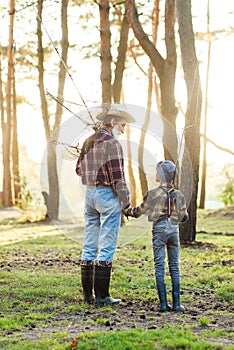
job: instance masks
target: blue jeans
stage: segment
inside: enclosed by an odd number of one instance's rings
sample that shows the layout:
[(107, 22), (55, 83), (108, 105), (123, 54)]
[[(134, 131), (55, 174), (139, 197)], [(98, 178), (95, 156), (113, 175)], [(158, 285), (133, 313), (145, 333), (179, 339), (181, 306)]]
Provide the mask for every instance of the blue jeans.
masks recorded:
[(180, 243), (179, 240), (179, 228), (178, 224), (174, 222), (170, 222), (170, 219), (165, 219), (154, 225), (152, 231), (152, 238), (154, 258), (155, 268), (156, 285), (163, 284), (165, 283), (165, 260), (166, 248), (167, 250), (168, 264), (169, 268), (169, 272), (171, 277), (172, 285), (180, 284), (179, 256)]
[(82, 254), (81, 259), (84, 260), (94, 260), (110, 262), (113, 260), (114, 254), (117, 246), (121, 215), (121, 206), (117, 196), (114, 192), (111, 187), (103, 186), (87, 186), (85, 198), (85, 210), (84, 215), (85, 219), (85, 223)]

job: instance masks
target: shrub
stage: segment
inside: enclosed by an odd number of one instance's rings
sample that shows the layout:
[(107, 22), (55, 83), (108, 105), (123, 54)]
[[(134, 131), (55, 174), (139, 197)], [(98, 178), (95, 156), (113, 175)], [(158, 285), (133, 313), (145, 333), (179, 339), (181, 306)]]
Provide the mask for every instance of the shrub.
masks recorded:
[(220, 200), (224, 203), (225, 206), (232, 205), (234, 204), (234, 169), (233, 165), (226, 165), (224, 169), (228, 181), (226, 184), (224, 189), (219, 196)]

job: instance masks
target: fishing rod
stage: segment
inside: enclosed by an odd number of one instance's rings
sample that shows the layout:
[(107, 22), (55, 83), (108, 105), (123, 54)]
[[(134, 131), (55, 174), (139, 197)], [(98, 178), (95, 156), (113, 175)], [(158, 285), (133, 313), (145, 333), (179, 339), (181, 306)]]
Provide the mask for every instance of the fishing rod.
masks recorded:
[[(39, 15), (37, 10), (36, 10), (34, 6), (33, 7), (33, 8), (39, 21), (40, 21), (52, 45), (65, 69), (73, 84), (80, 97), (82, 102), (88, 113), (93, 125), (95, 130), (97, 127), (93, 117), (83, 97), (74, 80), (72, 75), (69, 70), (66, 63), (65, 62), (58, 49), (55, 45), (53, 40), (45, 25), (43, 20), (42, 19)], [(67, 109), (61, 102), (60, 101), (60, 105)], [(58, 101), (55, 102), (59, 103)], [(90, 125), (92, 124), (87, 124)]]
[[(80, 147), (79, 149), (79, 141), (78, 144), (75, 146), (71, 145), (67, 143), (58, 141), (56, 140), (52, 140), (51, 142), (57, 146), (57, 145), (61, 145), (64, 146), (64, 147), (68, 153), (69, 153), (70, 157), (65, 156), (64, 155), (65, 159), (70, 159), (74, 160), (75, 159), (80, 155), (82, 150), (81, 149)], [(70, 150), (75, 150), (75, 153), (72, 153), (74, 152)]]
[(86, 126), (90, 126), (91, 124), (87, 122), (87, 121), (77, 114), (75, 113), (69, 108), (60, 101), (59, 98), (50, 93), (47, 89), (46, 91), (46, 94), (60, 105), (63, 107), (73, 115), (83, 122)]

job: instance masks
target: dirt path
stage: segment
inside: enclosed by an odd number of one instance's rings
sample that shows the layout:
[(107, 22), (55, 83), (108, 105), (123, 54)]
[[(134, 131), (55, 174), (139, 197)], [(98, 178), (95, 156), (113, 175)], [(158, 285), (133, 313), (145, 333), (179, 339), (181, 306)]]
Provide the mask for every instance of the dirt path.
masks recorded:
[(16, 218), (20, 217), (22, 215), (22, 211), (19, 209), (13, 207), (9, 207), (9, 208), (0, 209), (0, 223), (1, 221), (1, 220), (5, 219)]
[[(34, 229), (33, 226), (29, 228), (25, 225), (25, 227), (19, 233), (19, 229), (17, 226), (17, 222), (15, 225), (11, 223), (16, 219), (20, 219), (27, 216), (27, 212), (21, 210), (13, 207), (8, 207), (10, 208), (0, 209), (0, 228), (3, 221), (4, 223), (4, 230), (1, 231), (0, 238), (0, 246), (14, 243), (32, 238), (36, 238), (50, 235), (58, 235), (62, 233), (53, 225), (48, 221), (48, 223), (39, 222), (34, 225), (38, 225), (37, 229)], [(40, 226), (44, 225), (43, 229), (38, 229), (40, 224)]]

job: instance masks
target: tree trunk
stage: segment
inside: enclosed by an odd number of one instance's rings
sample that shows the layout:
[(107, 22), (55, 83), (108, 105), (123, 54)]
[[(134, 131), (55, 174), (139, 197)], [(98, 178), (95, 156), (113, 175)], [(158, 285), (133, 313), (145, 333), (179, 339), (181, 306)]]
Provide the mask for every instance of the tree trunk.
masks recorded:
[(1, 101), (0, 105), (1, 121), (2, 132), (3, 132), (4, 122), (4, 113), (5, 115), (4, 104), (3, 89), (2, 72), (2, 47), (0, 43), (0, 101)]
[[(49, 193), (43, 192), (46, 208), (47, 206), (47, 213), (51, 220), (57, 220), (59, 216), (59, 182), (57, 168), (56, 148), (52, 142), (51, 138), (55, 141), (58, 139), (59, 129), (62, 117), (62, 106), (57, 103), (54, 124), (52, 128), (49, 114), (44, 85), (44, 55), (42, 43), (42, 37), (41, 22), (43, 7), (43, 0), (38, 0), (38, 14), (37, 25), (38, 47), (38, 60), (39, 82), (39, 86), (41, 101), (42, 111), (45, 133), (47, 141), (47, 163), (48, 175)], [(68, 0), (62, 0), (61, 5), (61, 18), (62, 40), (61, 39), (62, 47), (62, 52), (60, 64), (60, 69), (58, 79), (58, 90), (57, 92), (58, 96), (63, 97), (65, 83), (66, 73), (67, 56), (69, 44), (68, 39), (67, 10)]]
[[(50, 197), (51, 187), (50, 180), (53, 181), (53, 176), (50, 164), (49, 163), (50, 159), (53, 160), (53, 156), (50, 156), (50, 141), (49, 143), (50, 133), (49, 116), (47, 103), (44, 85), (44, 54), (42, 42), (42, 32), (41, 23), (43, 7), (43, 0), (38, 0), (38, 8), (37, 27), (38, 49), (38, 78), (40, 95), (41, 103), (42, 116), (44, 125), (45, 134), (47, 142), (47, 168), (48, 176), (49, 194), (45, 192), (42, 192), (47, 210), (47, 214), (49, 218), (54, 219), (53, 212), (55, 211), (53, 203), (51, 203)], [(50, 216), (52, 213), (52, 217)]]
[(6, 114), (7, 118), (3, 125), (4, 134), (3, 141), (3, 162), (4, 166), (3, 175), (3, 205), (6, 207), (13, 206), (12, 187), (11, 160), (11, 143), (12, 139), (11, 136), (12, 114), (12, 103), (13, 81), (13, 67), (14, 63), (13, 58), (13, 32), (14, 24), (15, 4), (15, 0), (10, 0), (10, 9), (9, 13), (10, 17), (9, 29), (8, 52), (7, 54), (8, 58), (8, 74), (6, 92)]
[(207, 162), (206, 158), (207, 148), (207, 141), (206, 137), (207, 131), (207, 125), (208, 103), (208, 96), (209, 74), (210, 66), (211, 48), (210, 27), (210, 11), (209, 0), (208, 0), (207, 5), (207, 25), (208, 47), (207, 61), (206, 82), (205, 98), (204, 117), (204, 131), (203, 131), (205, 138), (204, 136), (203, 143), (203, 149), (202, 170), (201, 183), (200, 198), (200, 202), (199, 206), (202, 210), (203, 209), (205, 208), (206, 186), (206, 174)]
[(12, 128), (12, 171), (13, 177), (14, 197), (14, 201), (16, 204), (20, 204), (21, 192), (20, 174), (19, 169), (19, 149), (18, 142), (17, 121), (17, 103), (16, 98), (15, 77), (15, 73), (14, 75), (15, 70), (13, 70), (13, 101), (12, 99), (13, 104), (12, 119), (13, 117)]
[(174, 28), (175, 22), (175, 0), (166, 0), (165, 7), (165, 39), (167, 54), (166, 60), (164, 61), (163, 72), (160, 78), (161, 106), (161, 112), (162, 116), (166, 119), (166, 123), (164, 120), (164, 130), (163, 137), (164, 151), (164, 155), (165, 159), (171, 160), (175, 162), (177, 161), (177, 141), (176, 128), (177, 108), (175, 104), (175, 98), (174, 94), (175, 86), (175, 79), (177, 62), (177, 58), (175, 38)]
[(166, 59), (164, 59), (156, 48), (153, 42), (150, 41), (147, 35), (143, 30), (138, 18), (138, 16), (134, 0), (127, 0), (125, 1), (128, 16), (128, 20), (133, 30), (135, 35), (143, 49), (149, 57), (155, 69), (160, 81), (161, 103), (161, 110), (162, 116), (167, 120), (164, 120), (164, 136), (163, 134), (164, 152), (165, 158), (174, 160), (177, 159), (177, 139), (175, 125), (177, 114), (177, 110), (175, 103), (174, 91), (176, 67), (177, 61), (174, 30), (175, 12), (175, 0), (167, 0), (165, 7), (165, 39), (167, 55)]
[(49, 140), (50, 135), (49, 116), (47, 103), (45, 90), (44, 85), (44, 54), (42, 42), (42, 33), (41, 22), (43, 6), (43, 0), (38, 0), (38, 14), (39, 18), (37, 18), (37, 27), (38, 49), (38, 79), (40, 95), (41, 103), (42, 116), (43, 120), (46, 139), (47, 140)]
[(112, 59), (111, 54), (111, 46), (110, 39), (111, 35), (110, 31), (109, 14), (109, 0), (100, 0), (99, 4), (100, 20), (100, 26), (101, 48), (101, 56), (100, 54), (101, 62), (101, 72), (102, 94), (102, 103), (110, 103), (112, 95), (111, 88), (111, 63)]
[[(139, 175), (142, 196), (144, 196), (148, 190), (148, 184), (146, 175), (144, 169), (143, 158), (145, 139), (150, 119), (150, 114), (152, 102), (153, 80), (153, 67), (151, 62), (149, 63), (148, 74), (148, 94), (147, 109), (144, 123), (141, 131), (140, 142), (138, 152)], [(153, 44), (156, 46), (157, 37), (159, 21), (159, 0), (155, 0), (154, 2), (154, 6), (152, 14), (152, 30)]]
[[(153, 36), (153, 41), (155, 44), (156, 47), (158, 32), (159, 22), (160, 4), (160, 0), (154, 0), (154, 7), (152, 17)], [(160, 87), (157, 81), (157, 76), (158, 75), (154, 74), (153, 79), (153, 88), (155, 92), (155, 100), (158, 111), (161, 115), (161, 104)]]
[(128, 172), (130, 185), (131, 201), (131, 206), (134, 207), (136, 206), (136, 183), (132, 166), (132, 155), (131, 151), (130, 134), (130, 128), (128, 124), (126, 127), (127, 141), (128, 159)]
[[(0, 43), (0, 99), (1, 103), (0, 104), (1, 120), (2, 138), (2, 153), (3, 157), (2, 162), (3, 174), (4, 172), (4, 150), (5, 132), (5, 116), (4, 101), (3, 90), (2, 71), (2, 47)], [(0, 192), (0, 205), (3, 205), (3, 192)]]
[[(113, 94), (114, 102), (119, 103), (117, 102), (121, 102), (122, 85), (123, 75), (125, 67), (128, 39), (129, 28), (126, 11), (125, 12), (123, 19), (121, 23), (120, 37), (118, 49), (118, 55), (116, 64), (115, 75), (113, 86)], [(131, 206), (136, 206), (136, 184), (133, 171), (132, 164), (132, 157), (130, 137), (130, 128), (128, 124), (126, 127), (127, 146), (128, 160), (128, 165), (127, 163), (129, 178), (130, 186), (129, 190), (131, 195)], [(122, 214), (121, 220), (121, 224), (125, 223), (124, 222), (124, 218)]]
[[(58, 87), (57, 96), (61, 97), (61, 101), (63, 104), (63, 99), (64, 89), (66, 77), (66, 69), (64, 65), (65, 64), (66, 66), (67, 62), (68, 50), (69, 46), (68, 35), (67, 14), (68, 0), (62, 0), (61, 7), (61, 28), (62, 34), (61, 45), (62, 49), (61, 56), (62, 60), (60, 62), (60, 67), (58, 79)], [(56, 130), (60, 127), (62, 116), (63, 110), (61, 104), (57, 103), (56, 107), (55, 120), (53, 131), (58, 131)], [(63, 60), (64, 64), (62, 62)]]
[[(57, 220), (59, 216), (59, 181), (57, 169), (57, 165), (56, 148), (54, 144), (52, 146), (51, 142), (52, 140), (49, 140), (47, 149), (48, 151), (47, 159), (48, 165), (49, 192), (50, 202), (49, 214), (50, 218)], [(67, 12), (68, 0), (62, 0), (61, 7), (61, 26), (62, 36), (61, 43), (62, 49), (59, 74), (58, 79), (58, 88), (57, 95), (61, 97), (63, 103), (63, 98), (64, 90), (66, 75), (66, 70), (65, 66), (67, 63), (68, 50), (69, 46), (68, 37)], [(59, 134), (59, 128), (61, 124), (63, 110), (62, 109), (62, 105), (57, 103), (56, 107), (55, 120), (52, 135), (53, 141), (57, 141)]]
[(146, 175), (144, 169), (143, 157), (144, 151), (144, 147), (146, 135), (150, 119), (150, 115), (152, 102), (153, 78), (153, 68), (151, 63), (149, 64), (148, 75), (148, 93), (147, 108), (144, 123), (141, 130), (140, 140), (139, 144), (138, 153), (138, 164), (139, 176), (141, 188), (141, 192), (142, 196), (144, 196), (148, 190), (148, 184)]
[(59, 187), (58, 182), (57, 165), (56, 150), (50, 139), (49, 139), (47, 143), (47, 160), (48, 178), (49, 190), (49, 194), (47, 194), (43, 193), (44, 198), (47, 209), (47, 214), (51, 220), (57, 220), (59, 215)]
[[(187, 90), (187, 106), (185, 126), (185, 144), (188, 152), (185, 152), (182, 163), (181, 180), (181, 190), (187, 197), (190, 192), (191, 194), (191, 199), (188, 204), (188, 208), (190, 219), (185, 224), (181, 226), (180, 235), (182, 242), (194, 241), (196, 237), (196, 222), (197, 200), (199, 173), (200, 138), (200, 122), (202, 98), (201, 97), (201, 89), (199, 71), (198, 62), (196, 57), (193, 28), (192, 24), (191, 5), (190, 1), (177, 0), (177, 10), (179, 26), (179, 32), (181, 47), (182, 62)], [(192, 166), (191, 172), (192, 178), (189, 177), (188, 166), (189, 162), (187, 157), (190, 157)]]
[(120, 37), (118, 51), (118, 55), (116, 65), (115, 73), (115, 77), (113, 85), (113, 94), (114, 102), (120, 102), (121, 98), (122, 84), (123, 78), (123, 74), (125, 67), (126, 56), (128, 40), (129, 26), (127, 18), (127, 15), (126, 10), (121, 25)]

